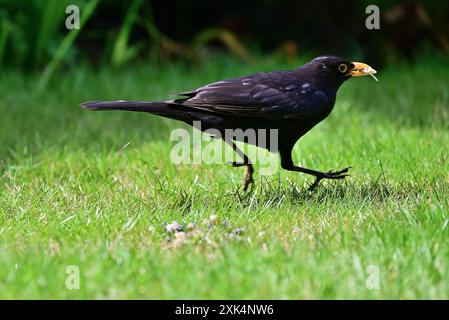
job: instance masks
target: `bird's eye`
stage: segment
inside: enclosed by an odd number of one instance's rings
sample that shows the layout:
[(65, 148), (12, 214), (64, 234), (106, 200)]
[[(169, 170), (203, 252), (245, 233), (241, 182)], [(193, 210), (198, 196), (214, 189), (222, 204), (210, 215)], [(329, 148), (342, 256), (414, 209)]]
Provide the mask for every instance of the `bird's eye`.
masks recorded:
[(340, 64), (338, 68), (338, 69), (341, 73), (345, 73), (346, 72), (348, 68), (346, 64)]

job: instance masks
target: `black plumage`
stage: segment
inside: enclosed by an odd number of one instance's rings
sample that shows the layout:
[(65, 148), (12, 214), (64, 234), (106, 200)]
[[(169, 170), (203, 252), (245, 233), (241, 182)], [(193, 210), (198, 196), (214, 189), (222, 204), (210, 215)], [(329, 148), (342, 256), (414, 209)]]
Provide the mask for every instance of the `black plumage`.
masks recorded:
[[(226, 129), (278, 129), (277, 147), (281, 157), (281, 168), (313, 175), (317, 178), (311, 188), (315, 187), (322, 178), (341, 179), (347, 176), (348, 168), (335, 172), (323, 172), (295, 166), (291, 157), (291, 152), (297, 140), (330, 114), (335, 103), (337, 91), (341, 84), (352, 76), (375, 74), (375, 70), (363, 63), (351, 62), (334, 56), (321, 56), (295, 70), (267, 72), (215, 82), (191, 91), (179, 93), (179, 99), (155, 102), (149, 101), (93, 101), (82, 103), (82, 107), (93, 110), (121, 110), (146, 112), (181, 121), (193, 125), (193, 121), (201, 121), (201, 130), (217, 129), (224, 138)], [(246, 166), (244, 183), (244, 190), (252, 181), (253, 168), (249, 159), (236, 146), (233, 141), (227, 141), (243, 159), (243, 163), (233, 163), (234, 166)], [(270, 144), (262, 145), (257, 139), (253, 141), (245, 141), (267, 149)]]

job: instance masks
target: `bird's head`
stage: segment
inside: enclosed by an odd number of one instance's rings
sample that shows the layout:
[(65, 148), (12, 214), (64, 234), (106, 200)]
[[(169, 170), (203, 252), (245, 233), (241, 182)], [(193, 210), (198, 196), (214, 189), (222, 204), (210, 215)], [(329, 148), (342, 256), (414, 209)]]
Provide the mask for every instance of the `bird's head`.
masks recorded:
[(377, 80), (374, 75), (378, 72), (365, 63), (357, 62), (353, 62), (334, 56), (321, 56), (312, 60), (300, 68), (318, 79), (331, 83), (339, 87), (343, 82), (352, 77), (357, 76), (364, 76), (369, 75), (373, 77)]

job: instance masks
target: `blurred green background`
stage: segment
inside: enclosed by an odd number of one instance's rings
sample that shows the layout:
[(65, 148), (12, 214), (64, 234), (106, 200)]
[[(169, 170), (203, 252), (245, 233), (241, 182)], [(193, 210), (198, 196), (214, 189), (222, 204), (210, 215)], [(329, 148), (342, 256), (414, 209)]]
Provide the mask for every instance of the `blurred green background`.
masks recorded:
[[(82, 62), (96, 67), (106, 65), (120, 66), (148, 59), (162, 63), (178, 60), (200, 63), (212, 52), (228, 52), (250, 64), (253, 55), (260, 53), (273, 55), (282, 59), (295, 59), (304, 55), (308, 56), (326, 53), (331, 53), (343, 56), (364, 58), (374, 65), (412, 60), (424, 53), (449, 53), (449, 2), (444, 0), (424, 1), (378, 1), (350, 0), (343, 3), (317, 0), (296, 1), (292, 0), (205, 1), (159, 0), (150, 1), (138, 0), (123, 1), (77, 0), (28, 0), (24, 1), (0, 0), (0, 69), (19, 69), (27, 72), (47, 68), (48, 78), (57, 68), (71, 68)], [(379, 5), (381, 15), (381, 30), (367, 30), (365, 26), (365, 8), (371, 4)], [(79, 5), (81, 15), (81, 30), (67, 30), (64, 23), (67, 16), (64, 9), (71, 4)]]

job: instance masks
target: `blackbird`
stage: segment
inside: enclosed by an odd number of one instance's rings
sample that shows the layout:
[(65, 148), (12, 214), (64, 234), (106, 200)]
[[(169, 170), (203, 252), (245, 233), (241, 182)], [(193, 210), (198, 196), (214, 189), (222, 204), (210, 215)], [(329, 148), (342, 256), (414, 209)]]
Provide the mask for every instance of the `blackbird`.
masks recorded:
[(277, 129), (277, 151), (281, 158), (281, 167), (286, 170), (300, 172), (317, 177), (309, 189), (314, 189), (322, 179), (344, 179), (348, 174), (349, 167), (339, 171), (322, 172), (294, 165), (291, 155), (292, 150), (297, 140), (330, 114), (335, 103), (337, 91), (342, 83), (354, 76), (374, 75), (376, 71), (367, 64), (349, 61), (335, 56), (320, 56), (292, 71), (282, 71), (264, 72), (215, 82), (196, 89), (178, 94), (179, 98), (173, 100), (159, 101), (92, 101), (81, 103), (82, 107), (92, 110), (119, 110), (145, 112), (184, 122), (191, 125), (200, 120), (202, 132), (212, 128), (221, 133), (221, 138), (232, 147), (237, 154), (242, 158), (243, 162), (231, 162), (234, 167), (244, 166), (246, 168), (243, 184), (244, 191), (253, 181), (253, 167), (249, 158), (235, 145), (234, 141), (243, 141), (267, 149), (270, 144), (256, 140), (251, 142), (237, 136), (230, 139), (224, 139), (226, 129), (246, 129)]

